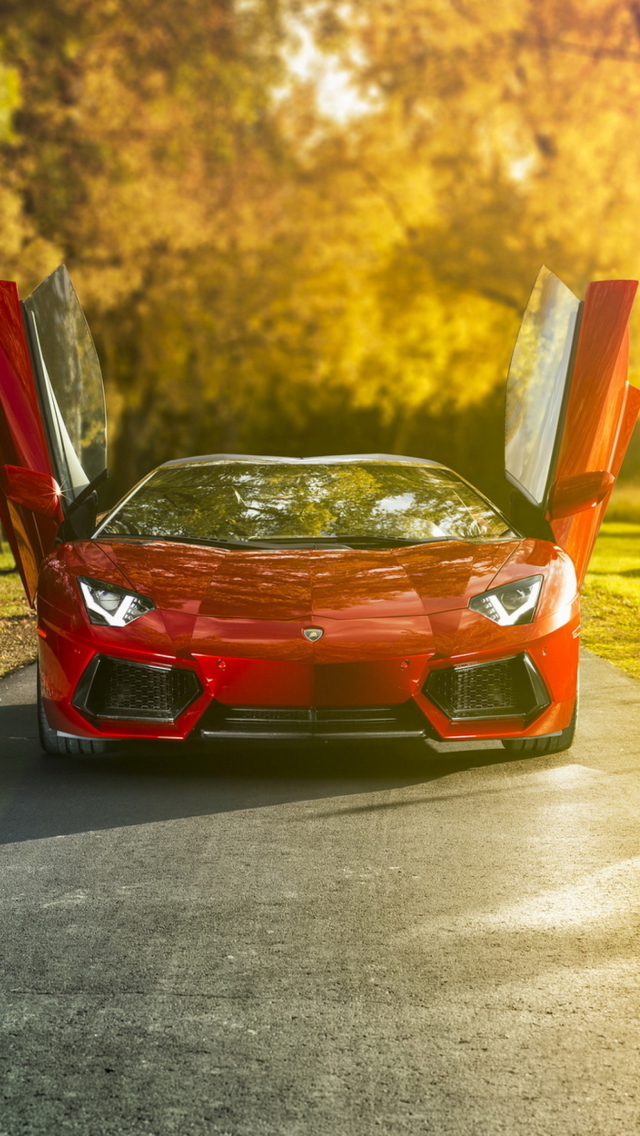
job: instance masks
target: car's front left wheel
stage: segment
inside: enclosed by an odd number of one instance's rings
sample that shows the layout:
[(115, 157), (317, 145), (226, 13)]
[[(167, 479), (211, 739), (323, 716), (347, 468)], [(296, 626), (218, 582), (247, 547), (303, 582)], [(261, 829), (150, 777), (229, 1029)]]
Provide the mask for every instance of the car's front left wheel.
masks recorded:
[(37, 706), (39, 737), (42, 749), (48, 756), (61, 756), (72, 755), (97, 756), (106, 753), (107, 746), (104, 741), (78, 737), (70, 737), (61, 735), (49, 725), (41, 693), (40, 671), (38, 665), (37, 686)]
[(577, 699), (572, 717), (568, 726), (557, 734), (523, 739), (501, 739), (503, 747), (510, 753), (520, 753), (525, 757), (532, 757), (543, 756), (564, 751), (570, 748), (574, 740), (577, 718), (578, 704)]

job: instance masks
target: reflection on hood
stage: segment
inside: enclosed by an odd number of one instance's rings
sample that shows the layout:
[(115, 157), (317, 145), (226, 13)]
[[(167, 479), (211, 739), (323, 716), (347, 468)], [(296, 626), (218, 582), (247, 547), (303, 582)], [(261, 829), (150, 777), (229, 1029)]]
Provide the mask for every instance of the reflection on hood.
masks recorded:
[(165, 542), (137, 543), (100, 541), (102, 548), (135, 590), (153, 597), (159, 608), (225, 619), (291, 620), (311, 616), (348, 619), (381, 616), (419, 615), (465, 607), (471, 595), (489, 586), (496, 573), (518, 546), (518, 540), (495, 543), (448, 542), (381, 551), (336, 551), (296, 550), (236, 552)]

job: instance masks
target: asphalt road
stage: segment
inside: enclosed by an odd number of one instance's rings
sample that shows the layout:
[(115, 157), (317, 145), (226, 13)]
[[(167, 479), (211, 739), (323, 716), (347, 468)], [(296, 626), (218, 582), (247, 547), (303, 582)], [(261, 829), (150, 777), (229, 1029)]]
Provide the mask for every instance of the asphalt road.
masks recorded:
[(96, 761), (44, 758), (36, 741), (33, 667), (0, 683), (1, 1031), (0, 1135), (175, 1136), (366, 1136), (371, 1133), (453, 1136), (626, 1136), (640, 1131), (639, 1049), (640, 685), (600, 659), (585, 657), (582, 678), (582, 717), (572, 751), (541, 760), (511, 761), (493, 744), (454, 751), (372, 746), (330, 751), (232, 750), (203, 762), (168, 753)]

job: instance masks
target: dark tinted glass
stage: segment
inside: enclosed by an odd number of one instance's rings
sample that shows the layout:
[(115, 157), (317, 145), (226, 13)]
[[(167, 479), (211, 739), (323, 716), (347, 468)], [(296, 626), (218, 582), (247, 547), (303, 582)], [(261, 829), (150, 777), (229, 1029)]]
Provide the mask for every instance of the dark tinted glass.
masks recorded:
[(537, 505), (545, 501), (554, 455), (576, 324), (580, 303), (570, 290), (546, 268), (542, 268), (535, 283), (519, 332), (510, 367), (507, 388), (505, 450), (505, 465), (508, 476), (525, 490)]
[(196, 463), (158, 469), (105, 522), (99, 533), (208, 542), (307, 539), (374, 538), (379, 540), (418, 541), (452, 538), (489, 539), (505, 535), (507, 522), (476, 491), (449, 471), (432, 467), (389, 462), (359, 462), (305, 465), (232, 461)]
[(24, 303), (32, 348), (34, 355), (46, 427), (56, 475), (67, 496), (74, 497), (106, 469), (106, 417), (101, 369), (89, 328), (66, 268), (61, 266), (36, 288)]

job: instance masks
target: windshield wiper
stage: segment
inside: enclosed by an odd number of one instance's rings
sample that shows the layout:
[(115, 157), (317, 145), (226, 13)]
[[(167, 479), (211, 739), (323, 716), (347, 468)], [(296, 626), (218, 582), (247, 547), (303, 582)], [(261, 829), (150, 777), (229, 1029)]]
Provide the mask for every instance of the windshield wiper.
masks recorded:
[(441, 542), (455, 539), (446, 535), (427, 538), (397, 537), (360, 534), (351, 534), (347, 535), (339, 534), (329, 538), (324, 538), (356, 546), (391, 547), (410, 546)]
[(215, 536), (205, 539), (167, 534), (113, 533), (103, 528), (96, 539), (105, 538), (116, 541), (132, 541), (149, 543), (162, 541), (209, 547), (236, 548), (261, 548), (268, 547), (261, 541), (255, 541), (227, 539)]
[(448, 536), (425, 538), (408, 538), (385, 536), (370, 534), (322, 534), (317, 536), (299, 537), (262, 537), (264, 546), (276, 548), (285, 545), (289, 547), (323, 547), (337, 545), (345, 547), (385, 547), (390, 548), (402, 546), (409, 546), (455, 539)]
[(159, 542), (163, 541), (208, 547), (216, 547), (234, 549), (277, 550), (283, 548), (330, 548), (337, 546), (344, 549), (353, 548), (388, 548), (419, 545), (455, 539), (448, 536), (418, 539), (412, 538), (397, 538), (372, 535), (323, 535), (315, 537), (267, 537), (242, 540), (218, 537), (202, 538), (165, 534), (114, 533), (103, 528), (96, 539), (105, 538), (116, 541)]

